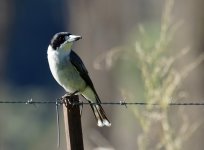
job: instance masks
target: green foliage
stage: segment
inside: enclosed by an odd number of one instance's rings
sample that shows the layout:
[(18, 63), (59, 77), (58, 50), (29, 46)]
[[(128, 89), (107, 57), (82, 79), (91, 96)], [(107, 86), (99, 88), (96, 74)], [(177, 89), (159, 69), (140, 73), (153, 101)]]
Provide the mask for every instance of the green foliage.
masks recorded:
[[(138, 30), (132, 35), (131, 39), (134, 39), (130, 46), (123, 46), (114, 48), (107, 54), (105, 58), (107, 66), (115, 68), (115, 76), (118, 78), (117, 83), (121, 91), (124, 98), (128, 101), (139, 100), (139, 101), (143, 100), (150, 104), (152, 103), (156, 103), (160, 104), (158, 109), (151, 105), (147, 105), (145, 110), (144, 108), (130, 107), (140, 125), (143, 132), (137, 139), (139, 150), (152, 149), (159, 149), (174, 150), (181, 149), (183, 143), (197, 128), (199, 124), (190, 125), (188, 121), (181, 122), (178, 129), (173, 129), (170, 122), (170, 115), (168, 107), (168, 104), (172, 102), (172, 97), (176, 96), (178, 87), (183, 79), (197, 66), (204, 60), (204, 55), (200, 55), (196, 60), (189, 64), (180, 71), (176, 70), (174, 65), (177, 60), (183, 58), (186, 53), (191, 49), (187, 46), (179, 51), (175, 54), (170, 53), (173, 43), (173, 39), (176, 32), (181, 26), (182, 22), (173, 23), (171, 14), (174, 4), (174, 0), (166, 0), (160, 25), (156, 24), (140, 25)], [(189, 132), (181, 132), (184, 127)], [(157, 131), (154, 136), (152, 129)], [(183, 114), (176, 116), (182, 118)], [(149, 141), (153, 138), (152, 142)]]

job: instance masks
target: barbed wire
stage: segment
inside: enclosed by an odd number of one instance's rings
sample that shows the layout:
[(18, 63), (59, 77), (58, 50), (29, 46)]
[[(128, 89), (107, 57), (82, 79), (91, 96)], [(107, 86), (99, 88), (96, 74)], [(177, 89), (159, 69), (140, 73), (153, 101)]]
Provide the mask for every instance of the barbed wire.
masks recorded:
[[(124, 106), (129, 105), (153, 105), (158, 106), (162, 104), (160, 103), (156, 103), (140, 102), (127, 102), (123, 100), (116, 102), (103, 102), (99, 103), (95, 102), (88, 103), (90, 102), (81, 102), (83, 101), (77, 102), (73, 102), (70, 104), (75, 105), (90, 105), (90, 104), (94, 105), (98, 104), (105, 105), (126, 105)], [(48, 104), (61, 105), (65, 103), (60, 99), (56, 99), (56, 101), (33, 101), (33, 99), (28, 99), (30, 100), (22, 101), (0, 101), (0, 104)], [(197, 106), (201, 105), (199, 106), (204, 106), (204, 102), (170, 102), (166, 105), (173, 106)]]
[[(56, 113), (57, 135), (57, 148), (61, 147), (60, 146), (60, 133), (59, 114), (59, 110), (58, 106), (65, 104), (66, 107), (66, 105), (65, 101), (61, 98), (60, 98), (53, 101), (33, 101), (33, 99), (29, 99), (25, 101), (1, 101), (0, 99), (0, 104), (24, 104), (28, 105), (29, 104), (33, 104), (35, 106), (37, 104), (54, 104), (56, 109)], [(82, 107), (83, 109), (83, 105), (90, 105), (90, 104), (94, 105), (98, 104), (105, 105), (116, 105), (125, 106), (127, 109), (127, 105), (139, 105), (141, 106), (150, 105), (158, 106), (162, 105), (160, 103), (156, 103), (140, 102), (126, 102), (125, 100), (121, 100), (117, 102), (103, 102), (99, 103), (91, 102), (84, 102), (80, 100), (78, 101), (80, 102), (71, 102), (72, 105), (82, 105)], [(204, 101), (202, 102), (174, 102), (171, 101), (167, 104), (170, 106), (204, 106)]]

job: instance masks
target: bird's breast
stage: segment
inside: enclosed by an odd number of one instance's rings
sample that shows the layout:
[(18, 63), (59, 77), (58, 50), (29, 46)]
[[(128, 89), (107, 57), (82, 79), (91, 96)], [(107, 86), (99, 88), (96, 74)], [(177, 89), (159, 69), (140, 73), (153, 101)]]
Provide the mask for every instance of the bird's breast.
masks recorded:
[(73, 66), (69, 59), (69, 56), (63, 57), (65, 58), (60, 58), (57, 56), (51, 56), (50, 58), (48, 54), (48, 60), (50, 68), (51, 71), (53, 76), (55, 79), (67, 92), (72, 93), (76, 91), (82, 91), (85, 89), (86, 85), (86, 84), (83, 79), (80, 75), (76, 68)]

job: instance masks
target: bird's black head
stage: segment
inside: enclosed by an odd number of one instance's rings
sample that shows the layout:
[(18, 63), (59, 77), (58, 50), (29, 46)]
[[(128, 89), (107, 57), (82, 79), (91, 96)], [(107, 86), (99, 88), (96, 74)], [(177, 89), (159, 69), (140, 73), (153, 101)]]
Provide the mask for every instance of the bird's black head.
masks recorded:
[(69, 44), (69, 43), (72, 44), (73, 42), (78, 40), (82, 38), (81, 36), (73, 35), (71, 33), (67, 32), (58, 32), (60, 33), (56, 33), (53, 37), (51, 41), (51, 44), (50, 44), (54, 50), (55, 50), (63, 45), (65, 46), (66, 45), (65, 42)]
[(53, 47), (52, 48), (56, 50), (59, 46), (60, 48), (60, 45), (64, 43), (66, 41), (66, 37), (72, 34), (68, 33), (69, 32), (59, 32), (61, 33), (56, 33), (53, 37), (51, 41), (51, 44), (49, 44)]

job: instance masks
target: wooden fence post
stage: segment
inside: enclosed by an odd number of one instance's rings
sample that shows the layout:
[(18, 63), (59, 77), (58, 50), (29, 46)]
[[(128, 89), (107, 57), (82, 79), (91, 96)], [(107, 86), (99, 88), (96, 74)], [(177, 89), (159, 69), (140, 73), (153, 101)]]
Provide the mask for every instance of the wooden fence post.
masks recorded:
[(81, 124), (81, 120), (80, 109), (79, 105), (73, 105), (68, 102), (68, 101), (73, 102), (79, 103), (79, 97), (76, 95), (72, 95), (74, 96), (67, 97), (63, 100), (65, 100), (65, 104), (63, 106), (64, 121), (65, 125), (65, 132), (66, 138), (67, 150), (84, 150), (83, 141), (82, 129)]

